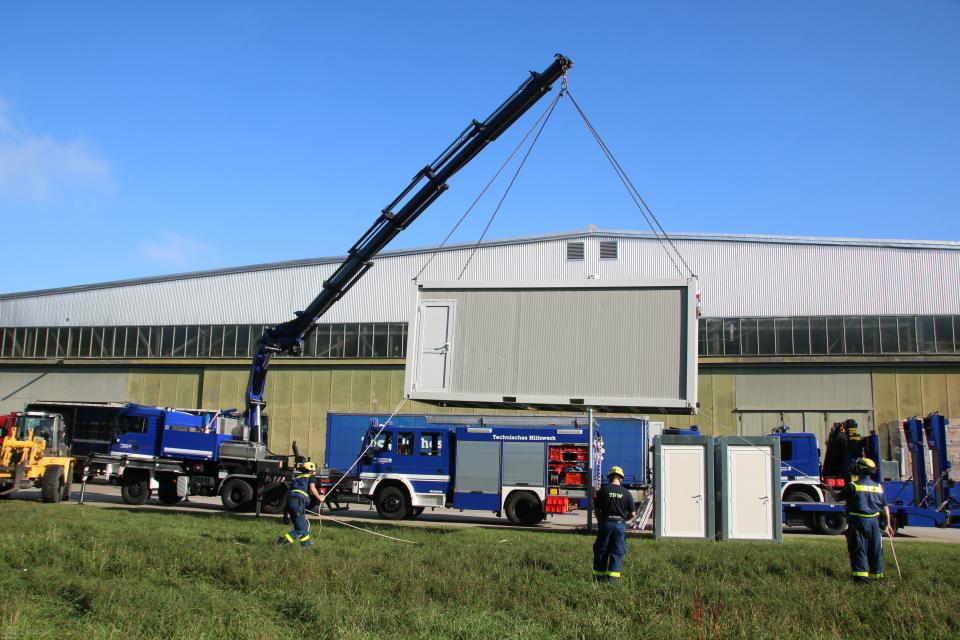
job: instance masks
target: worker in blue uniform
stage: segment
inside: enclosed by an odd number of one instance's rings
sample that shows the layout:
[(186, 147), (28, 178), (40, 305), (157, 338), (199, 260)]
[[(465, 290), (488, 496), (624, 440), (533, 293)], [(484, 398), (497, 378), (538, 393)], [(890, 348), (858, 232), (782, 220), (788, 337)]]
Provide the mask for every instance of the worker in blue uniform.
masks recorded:
[(608, 482), (598, 491), (594, 504), (594, 510), (598, 523), (598, 533), (593, 548), (594, 553), (593, 570), (595, 580), (599, 582), (616, 582), (621, 576), (622, 560), (626, 553), (626, 522), (635, 516), (635, 503), (631, 494), (622, 484), (625, 472), (618, 466), (612, 466), (608, 473)]
[(856, 583), (864, 584), (871, 580), (880, 580), (883, 576), (882, 530), (886, 530), (887, 534), (892, 537), (893, 531), (890, 525), (891, 520), (882, 485), (869, 477), (877, 471), (875, 461), (864, 457), (857, 460), (854, 464), (854, 474), (845, 488), (846, 510), (848, 522), (847, 534), (847, 543), (853, 579)]
[(309, 524), (305, 514), (311, 495), (322, 504), (323, 499), (317, 488), (316, 464), (307, 460), (299, 466), (292, 481), (290, 490), (287, 495), (286, 508), (286, 513), (294, 526), (293, 530), (278, 539), (278, 544), (291, 545), (299, 542), (301, 547), (308, 547), (312, 545), (309, 533)]

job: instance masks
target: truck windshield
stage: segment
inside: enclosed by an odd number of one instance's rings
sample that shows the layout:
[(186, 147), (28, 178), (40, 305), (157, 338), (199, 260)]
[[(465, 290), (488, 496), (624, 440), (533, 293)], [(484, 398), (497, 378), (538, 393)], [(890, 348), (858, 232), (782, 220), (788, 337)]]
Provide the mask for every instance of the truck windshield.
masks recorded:
[(116, 435), (127, 433), (146, 433), (147, 420), (145, 417), (122, 415), (118, 415), (115, 420), (114, 429)]
[(25, 415), (16, 417), (16, 431), (18, 440), (25, 440), (28, 436), (31, 429), (33, 432), (33, 437), (38, 437), (42, 438), (48, 442), (52, 439), (53, 431), (53, 418), (50, 416), (36, 416)]

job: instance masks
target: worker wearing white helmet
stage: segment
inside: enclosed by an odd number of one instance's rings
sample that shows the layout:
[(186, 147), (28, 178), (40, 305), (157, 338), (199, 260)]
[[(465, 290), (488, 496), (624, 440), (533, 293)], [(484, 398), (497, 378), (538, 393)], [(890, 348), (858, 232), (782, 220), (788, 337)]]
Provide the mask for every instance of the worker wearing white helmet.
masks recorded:
[(621, 577), (622, 560), (626, 553), (626, 522), (635, 516), (635, 503), (629, 490), (621, 485), (625, 474), (620, 466), (612, 466), (608, 472), (608, 483), (599, 490), (595, 499), (594, 508), (598, 523), (598, 533), (593, 547), (594, 553), (593, 569), (595, 580), (599, 582), (615, 582)]
[(278, 544), (290, 545), (299, 542), (301, 547), (308, 547), (312, 545), (309, 533), (309, 524), (306, 517), (306, 510), (311, 495), (321, 503), (323, 499), (317, 489), (316, 464), (308, 460), (300, 464), (291, 482), (290, 490), (287, 495), (286, 512), (293, 524), (294, 529), (278, 539)]

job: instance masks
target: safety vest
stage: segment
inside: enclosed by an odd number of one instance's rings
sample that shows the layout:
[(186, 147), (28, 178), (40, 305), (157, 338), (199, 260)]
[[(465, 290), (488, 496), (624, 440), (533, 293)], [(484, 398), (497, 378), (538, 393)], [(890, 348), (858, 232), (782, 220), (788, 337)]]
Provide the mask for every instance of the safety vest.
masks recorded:
[(310, 496), (309, 491), (310, 484), (315, 478), (314, 474), (310, 473), (303, 473), (295, 476), (291, 484), (291, 496), (302, 496), (309, 500)]
[(886, 504), (883, 487), (868, 477), (864, 477), (848, 483), (846, 506), (848, 515), (863, 518), (874, 518), (879, 516)]

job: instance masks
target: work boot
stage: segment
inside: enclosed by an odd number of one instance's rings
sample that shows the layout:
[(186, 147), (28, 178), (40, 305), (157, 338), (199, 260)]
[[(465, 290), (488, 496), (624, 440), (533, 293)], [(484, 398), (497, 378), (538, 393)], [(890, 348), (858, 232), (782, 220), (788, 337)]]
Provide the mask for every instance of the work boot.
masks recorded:
[(858, 576), (853, 578), (854, 583), (858, 585), (866, 585), (869, 583), (868, 582), (867, 578)]

